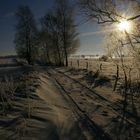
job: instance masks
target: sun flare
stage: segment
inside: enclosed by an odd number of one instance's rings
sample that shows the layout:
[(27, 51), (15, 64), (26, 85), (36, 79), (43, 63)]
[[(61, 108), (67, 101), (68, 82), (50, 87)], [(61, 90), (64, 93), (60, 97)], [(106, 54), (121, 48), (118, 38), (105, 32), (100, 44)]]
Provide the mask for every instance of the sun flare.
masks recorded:
[(120, 22), (118, 26), (119, 30), (122, 31), (130, 31), (132, 27), (131, 23), (129, 21), (125, 20), (124, 20)]

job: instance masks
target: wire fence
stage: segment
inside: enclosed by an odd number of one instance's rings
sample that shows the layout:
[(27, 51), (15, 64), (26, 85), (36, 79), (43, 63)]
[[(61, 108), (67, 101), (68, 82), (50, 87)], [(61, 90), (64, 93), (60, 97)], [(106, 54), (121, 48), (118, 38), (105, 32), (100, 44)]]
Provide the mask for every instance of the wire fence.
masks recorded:
[[(111, 76), (116, 76), (117, 70), (117, 65), (111, 61), (105, 61), (107, 62), (97, 59), (69, 59), (68, 64), (69, 67), (77, 69), (86, 69), (86, 70), (95, 72), (99, 70), (102, 75)], [(138, 73), (139, 73), (137, 68), (131, 68), (131, 72), (132, 78), (136, 79), (140, 76), (139, 75)], [(122, 68), (121, 69), (121, 64), (117, 63), (119, 64), (119, 76), (122, 77), (123, 77), (124, 74)], [(126, 67), (126, 71), (128, 75), (130, 71), (130, 68)], [(127, 61), (126, 62), (127, 64)]]

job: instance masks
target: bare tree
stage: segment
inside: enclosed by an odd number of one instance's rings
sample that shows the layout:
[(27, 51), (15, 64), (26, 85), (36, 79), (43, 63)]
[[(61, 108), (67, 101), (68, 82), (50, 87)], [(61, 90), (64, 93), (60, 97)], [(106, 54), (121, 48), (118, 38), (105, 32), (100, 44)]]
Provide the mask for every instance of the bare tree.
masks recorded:
[(37, 45), (37, 30), (36, 25), (33, 14), (28, 6), (20, 6), (16, 13), (17, 23), (16, 27), (15, 42), (17, 54), (21, 57), (26, 59), (28, 63), (29, 64), (33, 64), (33, 62), (35, 59), (37, 52), (36, 43)]
[(56, 0), (56, 3), (53, 9), (53, 11), (49, 12), (43, 17), (41, 21), (42, 23), (42, 31), (46, 34), (44, 38), (47, 38), (44, 40), (46, 45), (47, 50), (45, 51), (49, 52), (50, 56), (50, 59), (57, 65), (64, 65), (64, 62), (68, 67), (68, 56), (76, 50), (79, 46), (79, 42), (78, 35), (76, 31), (75, 20), (75, 16), (73, 11), (73, 7), (71, 5), (68, 0)]
[[(139, 14), (140, 7), (139, 9), (140, 2), (137, 0), (104, 0), (79, 0), (79, 2), (82, 12), (91, 19), (95, 20), (96, 21), (100, 24), (109, 23), (119, 23), (121, 19), (132, 20), (138, 20), (136, 19), (140, 18), (140, 12)], [(124, 13), (125, 10), (128, 13)], [(128, 9), (129, 7), (129, 13), (128, 11), (127, 7)]]
[[(114, 90), (116, 88), (118, 80), (121, 79), (123, 86), (121, 86), (121, 91), (123, 94), (121, 95), (124, 95), (124, 103), (123, 110), (124, 112), (123, 116), (125, 116), (126, 108), (127, 110), (127, 105), (129, 97), (128, 95), (130, 94), (131, 96), (132, 110), (133, 112), (136, 111), (134, 101), (134, 91), (132, 89), (132, 84), (136, 82), (133, 82), (138, 79), (134, 79), (134, 76), (132, 76), (132, 71), (136, 69), (134, 61), (135, 59), (132, 58), (131, 55), (132, 52), (128, 50), (126, 45), (124, 44), (123, 43), (123, 39), (120, 39), (120, 38), (116, 32), (113, 34), (112, 32), (108, 37), (106, 45), (108, 54), (108, 55), (114, 63), (115, 63), (117, 67), (117, 74), (114, 86)], [(118, 73), (123, 74), (123, 76), (118, 77), (119, 75)], [(125, 57), (128, 56), (130, 57)], [(118, 71), (119, 69), (119, 73)]]
[(43, 17), (41, 21), (42, 23), (42, 30), (44, 33), (43, 39), (45, 44), (46, 52), (47, 54), (52, 53), (51, 55), (54, 55), (50, 57), (54, 57), (55, 61), (56, 64), (61, 65), (62, 62), (61, 61), (60, 46), (60, 39), (58, 24), (59, 26), (57, 18), (54, 14), (50, 12), (51, 13), (48, 13)]
[(59, 20), (59, 29), (61, 37), (62, 44), (65, 60), (66, 66), (68, 66), (68, 58), (69, 54), (72, 54), (70, 53), (75, 52), (76, 49), (79, 45), (79, 41), (77, 35), (78, 35), (76, 31), (75, 19), (75, 15), (74, 10), (69, 0), (56, 0), (56, 6), (55, 4), (57, 16)]
[[(122, 21), (126, 21), (130, 23), (131, 23), (132, 28), (131, 31), (127, 31), (127, 30), (116, 32), (117, 37), (116, 35), (117, 40), (113, 43), (116, 43), (115, 46), (122, 46), (118, 48), (122, 53), (125, 47), (127, 51), (127, 55), (131, 56), (135, 61), (136, 62), (138, 63), (137, 58), (138, 58), (136, 54), (140, 54), (138, 52), (140, 44), (140, 28), (139, 30), (140, 22), (140, 4), (139, 0), (95, 0), (79, 0), (79, 3), (81, 10), (89, 19), (94, 21), (100, 24), (108, 26), (106, 25), (111, 25), (114, 30), (118, 30), (117, 27)], [(118, 56), (120, 57), (120, 61), (123, 62), (122, 57)], [(111, 43), (110, 43), (111, 47), (115, 44)], [(112, 41), (111, 39), (113, 38), (110, 38), (111, 42)], [(122, 63), (123, 65), (125, 64), (123, 63)], [(114, 37), (113, 40), (114, 42)]]
[(50, 44), (49, 36), (47, 32), (45, 32), (47, 31), (42, 29), (39, 33), (38, 35), (39, 45), (39, 56), (41, 63), (42, 63), (46, 64), (44, 63), (51, 64), (51, 61), (50, 56), (51, 58), (50, 53), (51, 49)]

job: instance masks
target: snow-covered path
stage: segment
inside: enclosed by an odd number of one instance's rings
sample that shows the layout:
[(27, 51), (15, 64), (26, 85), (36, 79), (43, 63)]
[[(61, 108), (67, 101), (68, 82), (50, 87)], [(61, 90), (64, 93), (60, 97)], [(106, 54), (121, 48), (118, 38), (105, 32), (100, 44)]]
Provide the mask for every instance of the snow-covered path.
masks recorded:
[[(46, 119), (47, 119), (53, 123), (56, 127), (57, 135), (57, 139), (64, 140), (85, 140), (85, 136), (83, 136), (82, 132), (76, 119), (69, 105), (66, 101), (61, 94), (59, 90), (53, 82), (49, 75), (45, 74), (41, 73), (43, 74), (40, 74), (40, 82), (41, 82), (40, 86), (37, 90), (37, 95), (46, 102), (46, 104), (48, 108), (48, 110), (44, 110)], [(52, 135), (49, 135), (49, 136), (47, 139), (51, 140), (52, 139)], [(48, 133), (47, 131), (46, 133)]]

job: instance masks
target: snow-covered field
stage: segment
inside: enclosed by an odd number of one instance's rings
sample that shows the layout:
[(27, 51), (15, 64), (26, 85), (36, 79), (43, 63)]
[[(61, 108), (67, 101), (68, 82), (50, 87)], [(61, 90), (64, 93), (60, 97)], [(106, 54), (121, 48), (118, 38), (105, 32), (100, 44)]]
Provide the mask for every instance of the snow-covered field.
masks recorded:
[[(95, 59), (69, 59), (69, 67), (79, 69), (88, 69), (86, 70), (95, 72), (99, 70), (100, 70), (101, 73), (106, 76), (116, 76), (117, 69), (117, 65), (110, 60), (105, 62), (106, 61), (102, 61), (98, 59), (93, 58)], [(126, 71), (128, 75), (129, 73), (130, 68), (129, 70), (130, 67), (131, 69), (131, 72), (132, 78), (137, 79), (138, 75), (136, 75), (138, 69), (135, 69), (137, 68), (131, 66), (129, 63), (130, 62), (129, 60), (125, 60), (125, 65), (129, 67), (127, 68), (126, 66)], [(123, 71), (121, 67), (121, 63), (118, 63), (120, 67), (118, 68), (120, 68), (119, 71), (120, 77), (123, 77), (124, 73), (123, 75)]]
[[(136, 102), (138, 106), (135, 106), (135, 114), (131, 109), (131, 105), (128, 104), (128, 109), (129, 110), (125, 111), (127, 117), (123, 116), (124, 112), (123, 107), (123, 98), (120, 94), (116, 92), (112, 92), (112, 82), (109, 78), (100, 76), (96, 76), (88, 70), (85, 70), (86, 65), (84, 65), (85, 61), (78, 67), (82, 67), (77, 69), (72, 69), (69, 67), (60, 67), (34, 66), (34, 68), (28, 66), (6, 67), (8, 68), (3, 67), (0, 70), (0, 80), (1, 84), (0, 91), (0, 108), (1, 106), (0, 117), (1, 126), (0, 129), (0, 139), (5, 140), (75, 140), (126, 140), (136, 140), (140, 138), (140, 113), (138, 99), (134, 98), (135, 104)], [(106, 65), (107, 68), (111, 65), (107, 62), (102, 63)], [(4, 60), (1, 62), (11, 63), (10, 60)], [(96, 63), (92, 61), (94, 67)]]
[(15, 58), (11, 57), (7, 58), (2, 58), (1, 56), (0, 61), (0, 65), (4, 64), (8, 64), (6, 65), (11, 64), (15, 64), (16, 62), (15, 63)]

